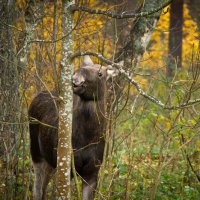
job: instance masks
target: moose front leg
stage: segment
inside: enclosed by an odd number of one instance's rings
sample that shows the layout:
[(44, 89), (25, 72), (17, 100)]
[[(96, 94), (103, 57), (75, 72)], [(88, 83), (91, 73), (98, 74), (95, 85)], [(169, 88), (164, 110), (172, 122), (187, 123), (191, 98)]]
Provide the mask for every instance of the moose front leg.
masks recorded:
[(97, 184), (97, 178), (96, 176), (92, 176), (94, 177), (90, 177), (88, 180), (88, 178), (83, 180), (82, 183), (83, 181), (82, 186), (83, 198), (81, 199), (86, 200), (93, 200), (94, 198), (94, 196)]

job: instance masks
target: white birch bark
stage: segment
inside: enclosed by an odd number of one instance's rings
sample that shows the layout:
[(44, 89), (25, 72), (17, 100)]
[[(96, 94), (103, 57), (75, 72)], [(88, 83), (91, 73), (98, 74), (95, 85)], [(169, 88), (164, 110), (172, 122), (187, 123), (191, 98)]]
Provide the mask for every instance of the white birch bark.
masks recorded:
[(70, 1), (63, 0), (62, 4), (63, 8), (62, 21), (62, 35), (64, 36), (68, 35), (68, 37), (63, 37), (63, 47), (62, 51), (63, 55), (60, 66), (60, 72), (59, 93), (61, 101), (59, 107), (59, 121), (58, 138), (57, 161), (57, 184), (59, 199), (71, 199), (70, 177), (71, 167), (71, 155), (72, 149), (71, 145), (72, 123), (72, 117), (73, 95), (71, 85), (71, 77), (73, 73), (73, 65), (70, 61), (70, 57), (73, 51), (73, 32), (72, 34), (73, 26), (73, 16), (70, 10), (70, 6), (75, 2), (72, 0), (68, 0)]

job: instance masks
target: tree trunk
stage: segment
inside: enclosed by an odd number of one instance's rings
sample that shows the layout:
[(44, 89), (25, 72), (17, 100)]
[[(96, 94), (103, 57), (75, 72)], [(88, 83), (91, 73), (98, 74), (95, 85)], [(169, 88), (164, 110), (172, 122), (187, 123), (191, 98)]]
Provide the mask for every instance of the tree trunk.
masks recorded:
[(176, 0), (172, 2), (170, 12), (170, 17), (169, 36), (169, 64), (167, 68), (167, 76), (171, 77), (173, 76), (175, 67), (181, 68), (182, 64), (182, 38), (183, 32), (182, 34), (183, 20), (183, 0)]
[(18, 70), (17, 66), (18, 64), (16, 56), (15, 48), (13, 40), (13, 30), (12, 26), (14, 22), (14, 15), (16, 14), (15, 5), (15, 1), (10, 1), (0, 0), (0, 15), (1, 19), (0, 28), (0, 72), (1, 76), (0, 83), (0, 124), (0, 158), (1, 158), (0, 162), (3, 162), (4, 164), (3, 172), (0, 172), (1, 175), (4, 176), (2, 185), (5, 184), (6, 188), (5, 193), (1, 197), (4, 199), (13, 199), (15, 190), (14, 189), (15, 180), (14, 178), (14, 171), (13, 166), (15, 166), (14, 160), (14, 154), (16, 150), (16, 137), (19, 131), (18, 119), (19, 111), (19, 95), (18, 90), (19, 86), (18, 77)]
[[(162, 9), (155, 14), (148, 17), (143, 17), (139, 18), (134, 21), (133, 20), (132, 28), (130, 32), (130, 35), (124, 47), (117, 55), (116, 60), (123, 60), (125, 61), (125, 65), (130, 69), (136, 68), (139, 63), (141, 58), (144, 54), (146, 50), (150, 40), (153, 31), (155, 27), (160, 16)], [(147, 12), (156, 8), (161, 5), (166, 1), (163, 0), (148, 0), (147, 2), (146, 0), (140, 12)]]
[(59, 112), (59, 121), (58, 138), (57, 161), (57, 185), (59, 196), (63, 199), (71, 199), (70, 177), (71, 169), (71, 157), (72, 147), (71, 143), (72, 129), (72, 117), (73, 95), (71, 85), (71, 79), (73, 72), (73, 66), (70, 62), (70, 57), (73, 51), (73, 33), (72, 35), (73, 27), (73, 16), (70, 10), (70, 5), (74, 3), (74, 0), (69, 1), (63, 0), (62, 3), (63, 10), (62, 17), (62, 32), (63, 36), (69, 35), (67, 37), (63, 37), (63, 50), (62, 48), (63, 55), (60, 66), (60, 72), (59, 95), (60, 99)]
[[(117, 40), (117, 47), (118, 49), (123, 48), (123, 47), (130, 32), (132, 23), (133, 23), (133, 19), (119, 19), (115, 20), (115, 22), (116, 26), (115, 27), (115, 36)], [(124, 12), (129, 13), (135, 13), (138, 5), (138, 0), (125, 0), (123, 4), (117, 0), (115, 0), (116, 12), (116, 13), (120, 13)]]
[(198, 26), (198, 30), (200, 30), (200, 1), (198, 0), (186, 0), (186, 2), (188, 6), (190, 13), (190, 14), (192, 17), (196, 22)]
[[(20, 53), (19, 52), (21, 64), (25, 66), (28, 62), (29, 58), (28, 54), (32, 51), (32, 45), (28, 43), (31, 42), (29, 41), (36, 39), (37, 36), (40, 40), (40, 36), (39, 34), (37, 35), (37, 32), (36, 25), (40, 23), (43, 24), (40, 26), (43, 26), (44, 9), (44, 7), (45, 3), (42, 1), (31, 1), (28, 3), (28, 7), (26, 9), (25, 13), (25, 17), (26, 27), (25, 25), (26, 34), (24, 38), (24, 45)], [(43, 61), (42, 56), (43, 43), (38, 43), (35, 60), (36, 76), (37, 77), (35, 80), (36, 89), (37, 93), (41, 92), (42, 88), (42, 84), (40, 79), (42, 75), (42, 66), (44, 65)]]

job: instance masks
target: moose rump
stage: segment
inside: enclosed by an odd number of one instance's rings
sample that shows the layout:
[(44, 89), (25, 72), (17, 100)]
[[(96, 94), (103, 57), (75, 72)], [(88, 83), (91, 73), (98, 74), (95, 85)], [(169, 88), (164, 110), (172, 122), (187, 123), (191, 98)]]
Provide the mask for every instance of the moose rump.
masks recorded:
[[(75, 168), (78, 174), (81, 176), (83, 185), (83, 200), (92, 200), (94, 197), (94, 192), (96, 188), (98, 172), (103, 159), (104, 143), (105, 115), (106, 80), (108, 77), (108, 67), (101, 66), (93, 63), (89, 56), (85, 56), (83, 62), (82, 67), (76, 71), (72, 78), (73, 90), (74, 95), (73, 98), (73, 113), (72, 136), (72, 145), (74, 153)], [(58, 137), (57, 133), (58, 127), (58, 111), (59, 105), (56, 101), (56, 93), (51, 93), (44, 91), (33, 99), (29, 109), (29, 117), (31, 121), (29, 125), (30, 131), (30, 146), (31, 154), (35, 176), (34, 189), (33, 195), (35, 200), (45, 199), (46, 188), (50, 179), (55, 172), (57, 163), (57, 147)], [(111, 71), (109, 68), (109, 76), (111, 75)]]

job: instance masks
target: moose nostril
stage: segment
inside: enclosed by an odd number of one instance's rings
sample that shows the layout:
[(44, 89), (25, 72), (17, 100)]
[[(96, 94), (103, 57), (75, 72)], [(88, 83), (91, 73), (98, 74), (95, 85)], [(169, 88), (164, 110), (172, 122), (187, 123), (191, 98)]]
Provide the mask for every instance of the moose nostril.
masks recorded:
[(81, 81), (74, 79), (72, 80), (74, 81), (72, 81), (75, 86), (82, 86), (83, 85), (85, 81), (81, 80)]
[(74, 86), (80, 86), (84, 84), (85, 80), (85, 79), (81, 74), (77, 74), (77, 73), (73, 75), (72, 78), (72, 82)]
[(82, 80), (80, 83), (81, 86), (85, 81)]

